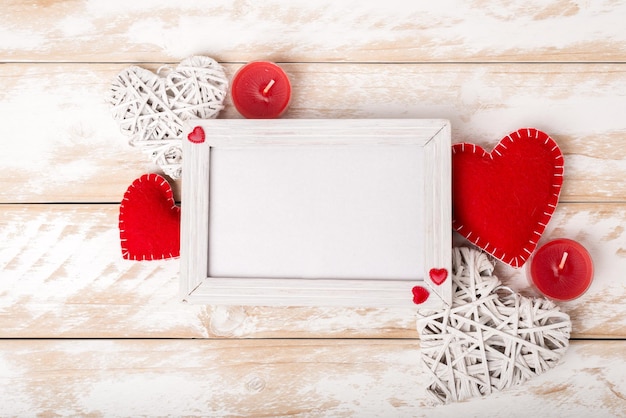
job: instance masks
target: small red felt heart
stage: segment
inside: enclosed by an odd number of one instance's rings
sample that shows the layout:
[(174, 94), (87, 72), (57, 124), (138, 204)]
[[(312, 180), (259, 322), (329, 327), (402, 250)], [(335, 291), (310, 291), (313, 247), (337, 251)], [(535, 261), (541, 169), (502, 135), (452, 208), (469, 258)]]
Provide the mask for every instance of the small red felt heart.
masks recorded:
[(557, 205), (563, 179), (564, 165), (563, 156), (556, 142), (545, 133), (531, 128), (524, 128), (512, 133), (501, 140), (490, 154), (475, 144), (462, 143), (453, 145), (452, 167), (453, 187), (453, 227), (463, 236), (493, 256), (514, 267), (521, 267), (532, 253)]
[(202, 143), (205, 141), (205, 132), (202, 127), (198, 126), (196, 126), (188, 135), (187, 137), (190, 142), (195, 143), (197, 144)]
[(429, 275), (432, 282), (437, 285), (441, 285), (446, 280), (448, 276), (448, 272), (446, 269), (442, 268), (433, 268), (429, 270)]
[(416, 304), (421, 304), (425, 302), (428, 298), (429, 296), (429, 291), (425, 288), (421, 286), (416, 286), (412, 288), (413, 298), (413, 302)]
[(120, 205), (119, 224), (122, 253), (124, 259), (140, 260), (150, 260), (171, 258), (180, 256), (180, 209), (175, 203), (171, 187), (163, 177), (156, 174), (145, 174), (134, 181), (128, 188)]

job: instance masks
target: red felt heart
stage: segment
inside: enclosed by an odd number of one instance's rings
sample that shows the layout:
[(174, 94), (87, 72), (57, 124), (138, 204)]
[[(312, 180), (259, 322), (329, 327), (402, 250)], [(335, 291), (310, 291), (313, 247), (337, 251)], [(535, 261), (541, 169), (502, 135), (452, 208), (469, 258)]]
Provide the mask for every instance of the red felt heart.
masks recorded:
[(123, 259), (142, 260), (150, 260), (171, 258), (180, 256), (180, 209), (175, 203), (171, 187), (163, 177), (156, 174), (145, 174), (134, 181), (128, 188), (120, 206), (119, 225)]
[(196, 144), (203, 143), (205, 140), (205, 133), (202, 127), (198, 126), (196, 126), (187, 136), (189, 141)]
[(433, 268), (429, 270), (429, 275), (432, 282), (437, 285), (441, 285), (446, 280), (448, 276), (448, 272), (446, 269), (440, 268)]
[(531, 128), (524, 128), (512, 133), (501, 140), (490, 154), (477, 145), (465, 143), (455, 144), (452, 149), (453, 226), (460, 234), (493, 256), (514, 267), (521, 267), (532, 253), (557, 205), (563, 179), (563, 156), (556, 142), (545, 133)]
[(416, 304), (421, 304), (425, 302), (428, 298), (429, 296), (429, 291), (425, 288), (421, 286), (416, 286), (412, 288), (413, 298), (413, 302)]

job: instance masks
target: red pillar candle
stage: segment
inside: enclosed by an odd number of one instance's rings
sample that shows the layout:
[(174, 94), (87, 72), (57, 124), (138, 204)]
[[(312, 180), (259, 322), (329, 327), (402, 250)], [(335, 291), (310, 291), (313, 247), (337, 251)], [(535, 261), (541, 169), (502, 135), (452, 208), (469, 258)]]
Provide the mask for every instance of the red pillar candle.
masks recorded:
[(247, 64), (238, 70), (232, 81), (231, 94), (236, 109), (246, 118), (275, 118), (281, 116), (287, 108), (291, 97), (291, 85), (288, 77), (284, 71), (276, 64), (264, 61), (255, 61)]
[(548, 298), (563, 301), (575, 299), (584, 293), (590, 285), (593, 277), (593, 262), (587, 250), (581, 244), (569, 239), (557, 239), (547, 243), (538, 249), (530, 260), (530, 279), (535, 287)]

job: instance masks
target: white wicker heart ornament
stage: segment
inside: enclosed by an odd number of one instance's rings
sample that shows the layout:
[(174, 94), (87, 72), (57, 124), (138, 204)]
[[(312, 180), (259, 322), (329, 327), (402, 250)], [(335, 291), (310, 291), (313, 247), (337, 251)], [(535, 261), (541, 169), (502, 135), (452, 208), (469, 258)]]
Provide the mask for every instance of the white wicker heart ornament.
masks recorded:
[(542, 298), (534, 299), (523, 297), (502, 286), (498, 278), (492, 275), (494, 267), (486, 254), (478, 250), (461, 247), (453, 249), (452, 271), (453, 287), (453, 299), (451, 307), (443, 311), (428, 314), (419, 313), (417, 325), (421, 340), (421, 352), (423, 368), (428, 375), (427, 391), (437, 402), (446, 403), (484, 395), (519, 384), (556, 366), (568, 347), (571, 328), (571, 319), (550, 301)]
[(112, 106), (112, 117), (118, 122), (123, 133), (130, 136), (129, 143), (145, 152), (166, 174), (174, 179), (180, 178), (182, 163), (182, 135), (185, 120), (197, 118), (202, 119), (215, 118), (223, 107), (223, 103), (228, 90), (228, 81), (221, 65), (211, 58), (203, 56), (193, 56), (182, 61), (175, 69), (163, 68), (155, 73), (137, 66), (130, 66), (118, 74), (112, 83), (107, 100)]

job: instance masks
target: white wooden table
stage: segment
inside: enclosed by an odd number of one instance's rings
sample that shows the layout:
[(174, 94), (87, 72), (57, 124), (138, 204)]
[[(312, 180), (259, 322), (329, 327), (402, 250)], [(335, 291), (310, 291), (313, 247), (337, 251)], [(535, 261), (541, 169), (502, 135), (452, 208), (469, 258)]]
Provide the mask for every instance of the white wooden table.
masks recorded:
[[(27, 2), (3, 1), (0, 29), (0, 137), (2, 152), (0, 167), (0, 416), (68, 415), (91, 416), (185, 415), (190, 416), (503, 416), (618, 417), (626, 414), (626, 96), (626, 5), (619, 2), (513, 1), (504, 6), (494, 2), (453, 0), (436, 2), (376, 1), (153, 2), (89, 1)], [(188, 306), (178, 302), (178, 259), (140, 263), (121, 259), (117, 222), (119, 203), (126, 188), (140, 174), (157, 171), (121, 134), (103, 97), (116, 73), (133, 63), (153, 70), (195, 54), (208, 55), (223, 63), (229, 77), (245, 62), (262, 58), (280, 63), (293, 81), (293, 97), (286, 118), (446, 118), (451, 121), (453, 142), (468, 141), (490, 148), (507, 133), (528, 125), (542, 129), (556, 139), (566, 156), (566, 175), (561, 200), (544, 238), (570, 237), (589, 248), (596, 265), (595, 281), (583, 298), (560, 305), (573, 319), (572, 345), (559, 367), (518, 387), (488, 397), (435, 407), (425, 395), (426, 376), (419, 368), (420, 347), (413, 310)], [(508, 286), (526, 295), (533, 295), (522, 273), (499, 265), (496, 272)], [(239, 118), (229, 98), (220, 118)]]

